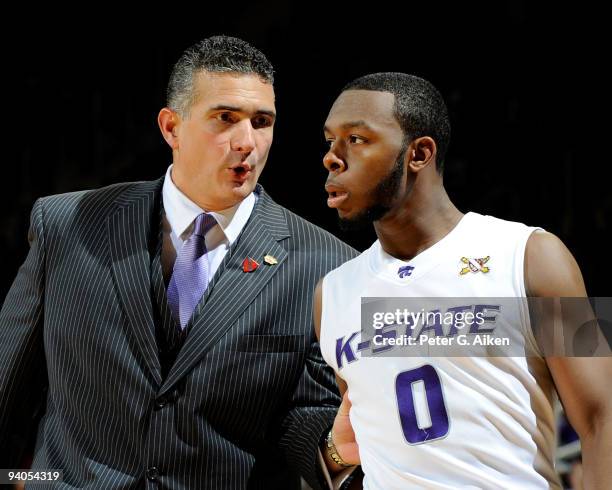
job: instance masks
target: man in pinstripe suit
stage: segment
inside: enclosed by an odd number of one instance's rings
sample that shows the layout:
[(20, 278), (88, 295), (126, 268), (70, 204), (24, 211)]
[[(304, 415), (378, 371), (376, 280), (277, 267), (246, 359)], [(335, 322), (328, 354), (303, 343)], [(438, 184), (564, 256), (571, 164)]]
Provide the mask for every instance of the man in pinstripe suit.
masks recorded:
[[(163, 136), (172, 149), (173, 161), (165, 176), (155, 181), (117, 184), (105, 188), (40, 198), (33, 207), (29, 234), (30, 252), (8, 294), (0, 315), (0, 468), (19, 465), (18, 445), (32, 425), (38, 428), (32, 469), (62, 469), (64, 481), (39, 488), (298, 489), (300, 473), (314, 489), (325, 487), (317, 450), (335, 418), (339, 399), (332, 372), (323, 363), (312, 328), (312, 293), (319, 277), (357, 254), (350, 247), (275, 203), (257, 183), (271, 146), (275, 114), (272, 67), (262, 53), (239, 39), (220, 36), (207, 39), (186, 50), (172, 72), (168, 90), (168, 106), (160, 111), (158, 121)], [(198, 276), (190, 275), (196, 266), (202, 268)]]

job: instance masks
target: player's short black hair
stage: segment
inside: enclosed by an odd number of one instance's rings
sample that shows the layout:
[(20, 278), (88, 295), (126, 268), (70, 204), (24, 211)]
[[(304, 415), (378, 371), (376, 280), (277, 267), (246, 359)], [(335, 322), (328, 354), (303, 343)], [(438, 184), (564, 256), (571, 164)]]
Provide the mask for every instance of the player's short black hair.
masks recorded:
[(342, 90), (367, 90), (387, 92), (391, 93), (395, 96), (394, 107), (395, 116), (403, 131), (406, 139), (410, 141), (421, 136), (430, 136), (436, 143), (437, 148), (436, 165), (438, 172), (442, 175), (444, 164), (444, 160), (450, 141), (451, 130), (447, 107), (439, 91), (428, 81), (414, 75), (395, 72), (383, 72), (366, 75), (356, 79), (346, 85)]

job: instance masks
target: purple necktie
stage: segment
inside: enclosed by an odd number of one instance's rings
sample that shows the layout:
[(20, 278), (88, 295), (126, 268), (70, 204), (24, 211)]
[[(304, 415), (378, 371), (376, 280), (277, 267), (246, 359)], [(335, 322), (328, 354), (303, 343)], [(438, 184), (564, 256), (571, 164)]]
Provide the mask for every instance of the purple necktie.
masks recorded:
[(213, 216), (205, 212), (196, 217), (192, 235), (186, 240), (177, 255), (167, 292), (168, 302), (174, 315), (179, 320), (182, 330), (186, 326), (196, 306), (202, 297), (208, 285), (209, 279), (209, 265), (205, 240), (206, 233), (217, 223)]

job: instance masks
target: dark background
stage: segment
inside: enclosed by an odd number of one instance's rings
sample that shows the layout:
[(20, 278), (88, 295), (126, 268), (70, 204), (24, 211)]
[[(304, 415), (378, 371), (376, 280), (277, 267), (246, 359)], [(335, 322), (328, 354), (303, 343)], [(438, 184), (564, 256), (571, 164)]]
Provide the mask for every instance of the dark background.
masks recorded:
[(277, 202), (336, 234), (362, 251), (374, 240), (374, 233), (342, 234), (336, 226), (336, 212), (328, 209), (323, 185), (326, 174), (321, 163), (325, 147), (321, 129), (330, 106), (345, 83), (367, 72), (402, 71), (426, 77), (440, 89), (450, 109), (453, 132), (445, 173), (446, 189), (461, 211), (474, 211), (543, 227), (561, 237), (579, 261), (590, 295), (610, 295), (609, 280), (612, 203), (607, 177), (608, 155), (598, 128), (603, 129), (605, 96), (599, 82), (609, 55), (604, 49), (605, 31), (596, 26), (600, 15), (575, 3), (562, 10), (535, 9), (525, 1), (502, 1), (466, 5), (404, 2), (400, 4), (366, 3), (291, 4), (287, 2), (189, 6), (182, 3), (151, 5), (127, 12), (127, 6), (91, 5), (62, 13), (55, 6), (3, 16), (8, 29), (3, 33), (4, 131), (1, 249), (0, 301), (5, 295), (28, 251), (27, 234), (30, 208), (37, 197), (133, 180), (155, 179), (163, 174), (172, 157), (157, 128), (156, 115), (164, 103), (165, 86), (171, 68), (183, 49), (206, 36), (220, 33), (239, 36), (261, 49), (276, 67), (277, 124), (274, 143), (261, 183)]

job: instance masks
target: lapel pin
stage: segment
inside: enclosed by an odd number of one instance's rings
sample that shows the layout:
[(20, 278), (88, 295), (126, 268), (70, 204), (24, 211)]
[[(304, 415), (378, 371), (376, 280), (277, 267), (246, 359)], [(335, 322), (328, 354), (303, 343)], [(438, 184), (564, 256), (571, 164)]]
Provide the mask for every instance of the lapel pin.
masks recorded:
[(269, 254), (264, 257), (264, 262), (269, 265), (274, 265), (278, 264), (278, 260), (273, 256)]
[(259, 263), (252, 258), (248, 257), (243, 260), (242, 265), (243, 272), (247, 273), (255, 271), (259, 266)]

